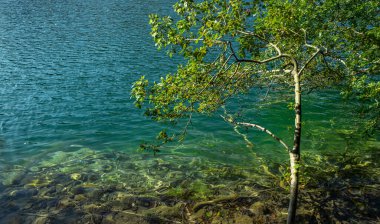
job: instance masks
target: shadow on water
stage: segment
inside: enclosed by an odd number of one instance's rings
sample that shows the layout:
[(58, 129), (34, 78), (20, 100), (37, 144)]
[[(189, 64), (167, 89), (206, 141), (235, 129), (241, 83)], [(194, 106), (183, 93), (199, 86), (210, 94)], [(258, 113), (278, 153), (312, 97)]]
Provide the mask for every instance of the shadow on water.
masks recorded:
[[(0, 195), (0, 223), (283, 223), (286, 217), (287, 199), (287, 190), (289, 175), (285, 164), (265, 164), (263, 159), (260, 166), (234, 166), (201, 158), (172, 154), (160, 154), (156, 156), (143, 153), (128, 154), (114, 151), (97, 151), (78, 146), (75, 150), (50, 152), (35, 158), (29, 163), (21, 165), (3, 165), (1, 174)], [(298, 218), (300, 223), (375, 223), (379, 221), (380, 213), (379, 148), (361, 152), (346, 151), (337, 155), (320, 155), (305, 153), (302, 168), (301, 192)]]

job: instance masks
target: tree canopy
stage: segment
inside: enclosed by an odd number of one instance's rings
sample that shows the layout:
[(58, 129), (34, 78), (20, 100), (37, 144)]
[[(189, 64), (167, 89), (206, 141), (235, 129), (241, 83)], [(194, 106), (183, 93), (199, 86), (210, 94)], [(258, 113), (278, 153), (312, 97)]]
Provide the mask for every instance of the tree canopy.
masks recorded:
[(289, 74), (292, 67), (291, 60), (295, 60), (302, 74), (301, 81), (304, 90), (311, 91), (315, 89), (336, 86), (344, 87), (344, 96), (357, 98), (366, 102), (363, 112), (370, 112), (373, 119), (371, 125), (378, 128), (380, 113), (378, 101), (380, 93), (379, 74), (379, 55), (380, 29), (379, 2), (374, 0), (363, 1), (357, 0), (323, 0), (319, 1), (301, 0), (289, 1), (267, 0), (262, 1), (222, 0), (207, 0), (203, 1), (181, 0), (174, 5), (175, 19), (169, 16), (150, 15), (150, 22), (152, 29), (151, 34), (158, 48), (167, 48), (169, 55), (179, 54), (187, 58), (187, 64), (179, 66), (177, 73), (168, 75), (150, 85), (144, 77), (135, 82), (132, 93), (136, 100), (136, 104), (139, 108), (146, 101), (150, 101), (145, 114), (157, 120), (166, 119), (173, 120), (186, 116), (193, 112), (212, 113), (234, 95), (246, 92), (253, 87), (265, 85), (269, 82), (275, 83), (279, 86), (293, 86), (292, 78)]

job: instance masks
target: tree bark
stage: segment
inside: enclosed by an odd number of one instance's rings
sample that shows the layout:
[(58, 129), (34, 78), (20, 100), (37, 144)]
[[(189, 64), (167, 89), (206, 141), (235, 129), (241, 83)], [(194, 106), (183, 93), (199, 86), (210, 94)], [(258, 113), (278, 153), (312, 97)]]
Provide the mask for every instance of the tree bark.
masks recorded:
[(288, 213), (287, 224), (291, 224), (295, 223), (296, 212), (297, 206), (298, 190), (299, 174), (300, 147), (301, 137), (301, 96), (300, 77), (300, 73), (298, 73), (297, 64), (294, 60), (294, 67), (292, 73), (294, 79), (295, 87), (294, 92), (295, 90), (295, 123), (294, 138), (294, 142), (293, 147), (291, 151), (289, 151), (290, 163), (291, 180), (290, 187), (290, 200), (289, 204)]
[(289, 153), (290, 159), (291, 181), (290, 186), (290, 198), (288, 212), (287, 224), (291, 224), (295, 223), (296, 211), (297, 207), (298, 189), (298, 180), (299, 176), (298, 171), (298, 167), (299, 155), (291, 152)]

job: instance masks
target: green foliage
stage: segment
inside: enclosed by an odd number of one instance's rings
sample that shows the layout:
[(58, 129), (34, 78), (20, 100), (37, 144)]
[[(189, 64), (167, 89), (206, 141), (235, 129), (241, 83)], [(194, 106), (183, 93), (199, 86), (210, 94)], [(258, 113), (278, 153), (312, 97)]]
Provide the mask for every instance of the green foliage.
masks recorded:
[(156, 153), (160, 152), (159, 147), (160, 149), (160, 146), (169, 142), (172, 142), (175, 136), (169, 136), (166, 131), (167, 130), (161, 130), (156, 137), (156, 141), (157, 139), (160, 143), (159, 144), (155, 144), (147, 143), (140, 144), (140, 149), (146, 151), (152, 151), (156, 156)]
[[(146, 102), (146, 115), (156, 120), (166, 120), (175, 121), (181, 118), (188, 117), (195, 112), (209, 114), (214, 112), (233, 96), (246, 93), (252, 88), (265, 86), (271, 83), (277, 88), (285, 88), (294, 86), (290, 72), (295, 69), (301, 74), (302, 89), (311, 91), (320, 88), (344, 86), (344, 95), (363, 102), (363, 114), (371, 114), (369, 125), (373, 130), (379, 127), (379, 81), (380, 3), (376, 0), (329, 0), (321, 1), (299, 0), (292, 1), (270, 0), (258, 1), (226, 0), (205, 0), (201, 1), (179, 0), (174, 6), (177, 20), (169, 16), (150, 15), (150, 22), (152, 29), (151, 34), (158, 48), (166, 48), (169, 55), (180, 54), (186, 59), (187, 63), (178, 67), (177, 73), (168, 75), (149, 85), (144, 77), (134, 83), (132, 93), (137, 107), (141, 107)], [(295, 60), (298, 66), (297, 70), (292, 64)]]
[(143, 103), (146, 96), (146, 89), (145, 89), (148, 85), (148, 81), (146, 80), (144, 76), (141, 76), (139, 80), (135, 82), (134, 83), (132, 87), (132, 95), (135, 99), (135, 106), (139, 108), (141, 108), (142, 104)]
[(375, 131), (380, 129), (380, 107), (379, 103), (380, 99), (380, 83), (377, 77), (372, 77), (365, 75), (361, 76), (354, 76), (349, 80), (349, 84), (345, 90), (342, 93), (346, 98), (353, 99), (361, 103), (359, 109), (360, 115), (367, 117), (367, 123), (363, 130), (367, 135), (372, 135)]

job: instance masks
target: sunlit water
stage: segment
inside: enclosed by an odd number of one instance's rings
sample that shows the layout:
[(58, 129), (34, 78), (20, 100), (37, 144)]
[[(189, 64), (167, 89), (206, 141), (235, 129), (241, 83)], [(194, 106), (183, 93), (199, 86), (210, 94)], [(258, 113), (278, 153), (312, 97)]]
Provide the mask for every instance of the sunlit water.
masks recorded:
[[(158, 124), (144, 117), (142, 112), (134, 107), (130, 94), (131, 84), (142, 74), (154, 79), (174, 71), (180, 60), (169, 59), (163, 51), (157, 51), (149, 34), (148, 15), (152, 13), (169, 13), (173, 1), (150, 1), (112, 0), (108, 1), (92, 0), (87, 1), (63, 0), (42, 1), (38, 0), (17, 1), (3, 0), (0, 4), (0, 157), (3, 186), (11, 184), (18, 177), (7, 179), (9, 175), (18, 175), (7, 172), (16, 166), (36, 172), (43, 167), (52, 167), (51, 163), (62, 163), (62, 152), (70, 153), (77, 150), (87, 148), (99, 153), (124, 153), (132, 157), (125, 157), (122, 167), (137, 161), (153, 158), (152, 154), (142, 155), (138, 150), (140, 143), (153, 141), (157, 133), (166, 124)], [(247, 134), (254, 147), (249, 148), (241, 135), (237, 133), (217, 115), (212, 117), (197, 116), (193, 120), (187, 139), (183, 142), (169, 145), (161, 153), (163, 160), (174, 160), (178, 166), (192, 162), (197, 165), (197, 157), (216, 166), (231, 165), (240, 165), (248, 168), (258, 163), (257, 155), (266, 161), (277, 163), (286, 159), (286, 153), (277, 142), (263, 133), (251, 131)], [(310, 94), (304, 98), (304, 128), (302, 149), (306, 151), (342, 151), (348, 147), (355, 148), (355, 143), (365, 143), (359, 138), (353, 139), (347, 136), (356, 128), (357, 122), (353, 110), (354, 106), (340, 100), (338, 92), (326, 91), (322, 94)], [(253, 92), (250, 96), (237, 99), (227, 105), (227, 109), (236, 112), (241, 111), (247, 121), (264, 125), (291, 145), (292, 139), (293, 112), (287, 108), (286, 103), (257, 104), (261, 101)], [(102, 159), (99, 166), (107, 170), (108, 162), (116, 160), (111, 155), (95, 157)], [(80, 178), (72, 174), (84, 172), (61, 168), (59, 172), (68, 172), (71, 179)], [(20, 182), (28, 186), (39, 186), (41, 181), (37, 182), (31, 178)], [(379, 147), (378, 140), (372, 138), (370, 147)], [(135, 166), (142, 173), (147, 165)], [(122, 179), (123, 172), (115, 173)], [(246, 134), (246, 130), (240, 129), (241, 133)], [(69, 160), (66, 164), (70, 165), (73, 160)], [(158, 184), (154, 180), (150, 185)], [(84, 155), (83, 161), (89, 158)], [(91, 155), (93, 151), (85, 151)], [(67, 153), (66, 157), (74, 156)]]

